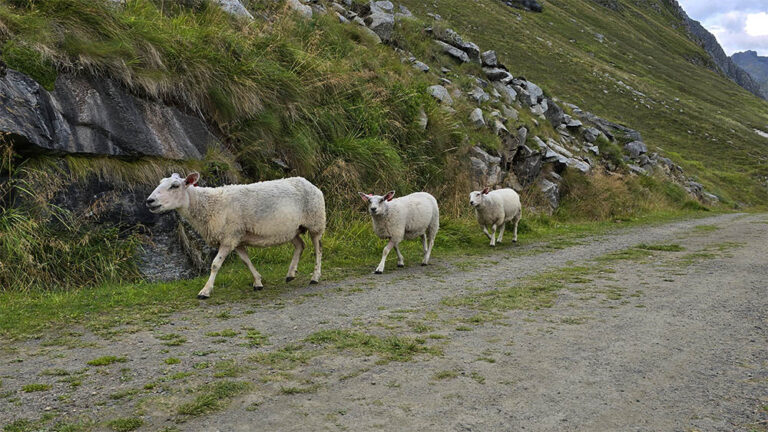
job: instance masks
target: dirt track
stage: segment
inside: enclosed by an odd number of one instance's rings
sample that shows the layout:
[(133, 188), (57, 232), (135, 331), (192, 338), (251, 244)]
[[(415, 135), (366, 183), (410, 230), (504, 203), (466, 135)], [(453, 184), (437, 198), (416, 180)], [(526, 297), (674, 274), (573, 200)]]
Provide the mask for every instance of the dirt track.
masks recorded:
[[(386, 274), (293, 290), (270, 302), (209, 304), (169, 317), (165, 325), (128, 334), (119, 332), (108, 339), (82, 329), (62, 344), (30, 340), (0, 350), (0, 426), (19, 419), (37, 420), (48, 412), (52, 417), (39, 425), (95, 421), (91, 428), (109, 430), (106, 422), (117, 417), (141, 419), (140, 430), (312, 430), (416, 430), (455, 431), (564, 430), (609, 431), (768, 430), (768, 215), (724, 215), (580, 239), (561, 247), (556, 243), (495, 251), (482, 258), (441, 260), (426, 269), (415, 264)], [(583, 271), (555, 296), (553, 306), (532, 310), (481, 310), (446, 305), (443, 300), (513, 286), (538, 273), (551, 276), (554, 268), (595, 267), (595, 272)], [(376, 335), (421, 338), (431, 353), (418, 354), (406, 361), (383, 362), (384, 355), (332, 349), (304, 339), (322, 329), (344, 329)], [(202, 393), (205, 385), (224, 381), (247, 382), (251, 387), (200, 413), (180, 414), (180, 407)], [(679, 244), (683, 250), (637, 252), (624, 260), (600, 258), (642, 244)], [(266, 363), (263, 357), (292, 343), (300, 361)], [(106, 355), (125, 356), (126, 362), (85, 369), (87, 361)], [(24, 393), (21, 387), (33, 383), (51, 384), (48, 390)], [(178, 364), (166, 364), (170, 357), (181, 360)]]

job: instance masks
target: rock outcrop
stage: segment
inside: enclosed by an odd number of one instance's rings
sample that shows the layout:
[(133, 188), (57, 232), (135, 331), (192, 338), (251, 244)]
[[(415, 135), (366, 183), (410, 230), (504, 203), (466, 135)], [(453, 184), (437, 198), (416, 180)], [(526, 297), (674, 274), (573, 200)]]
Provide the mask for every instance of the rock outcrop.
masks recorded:
[(57, 78), (54, 92), (49, 92), (28, 76), (9, 69), (0, 78), (0, 132), (5, 133), (19, 152), (41, 152), (117, 156), (153, 156), (171, 159), (200, 159), (216, 141), (202, 120), (159, 102), (136, 98), (110, 79), (80, 77), (72, 74), (62, 74)]

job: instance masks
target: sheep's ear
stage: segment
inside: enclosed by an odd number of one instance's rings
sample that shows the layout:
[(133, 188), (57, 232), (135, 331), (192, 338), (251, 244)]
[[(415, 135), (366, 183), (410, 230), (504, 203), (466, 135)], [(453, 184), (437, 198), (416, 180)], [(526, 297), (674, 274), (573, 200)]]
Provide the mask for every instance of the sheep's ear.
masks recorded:
[(195, 185), (198, 183), (200, 176), (201, 175), (197, 172), (193, 172), (186, 176), (185, 183), (186, 186)]
[(485, 187), (482, 191), (483, 196), (484, 195), (489, 193), (490, 192), (490, 188), (489, 187)]
[(360, 196), (363, 200), (363, 201), (368, 202), (369, 200), (369, 196), (366, 194), (362, 192), (358, 192)]
[(384, 198), (386, 201), (391, 201), (393, 198), (395, 194), (395, 191), (393, 190), (389, 192), (384, 196)]

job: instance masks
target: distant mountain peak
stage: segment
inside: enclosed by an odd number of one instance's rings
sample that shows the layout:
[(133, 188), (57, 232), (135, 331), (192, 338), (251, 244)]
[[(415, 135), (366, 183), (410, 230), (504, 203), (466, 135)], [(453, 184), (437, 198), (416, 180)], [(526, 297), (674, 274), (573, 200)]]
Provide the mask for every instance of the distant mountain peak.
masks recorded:
[(747, 51), (735, 53), (731, 56), (731, 60), (750, 75), (753, 80), (759, 85), (761, 94), (762, 97), (768, 99), (768, 57), (759, 56), (757, 52), (752, 50), (747, 50)]

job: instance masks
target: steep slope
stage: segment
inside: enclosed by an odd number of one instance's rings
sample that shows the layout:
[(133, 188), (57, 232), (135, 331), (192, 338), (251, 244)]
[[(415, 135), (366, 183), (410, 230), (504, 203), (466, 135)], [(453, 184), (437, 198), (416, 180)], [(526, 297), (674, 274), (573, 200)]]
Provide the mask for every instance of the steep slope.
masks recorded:
[(690, 39), (686, 28), (680, 22), (677, 9), (666, 0), (618, 1), (615, 9), (602, 6), (591, 0), (548, 1), (542, 13), (525, 13), (494, 0), (478, 0), (471, 8), (457, 0), (437, 0), (431, 4), (408, 0), (406, 4), (420, 14), (439, 14), (470, 39), (483, 46), (496, 47), (500, 61), (509, 66), (511, 73), (535, 80), (549, 93), (580, 106), (588, 107), (597, 114), (638, 129), (653, 148), (663, 150), (719, 193), (740, 201), (749, 202), (766, 196), (768, 143), (752, 129), (768, 126), (768, 104), (707, 67), (711, 62), (710, 55)]
[(757, 52), (748, 50), (748, 51), (733, 54), (731, 58), (735, 63), (749, 74), (760, 86), (761, 91), (764, 98), (768, 99), (768, 57), (758, 56)]
[(710, 56), (714, 64), (713, 69), (719, 71), (745, 89), (758, 96), (763, 97), (758, 83), (729, 57), (725, 53), (714, 35), (702, 26), (701, 23), (690, 18), (676, 0), (666, 0), (670, 6), (687, 30), (691, 39), (702, 47)]

